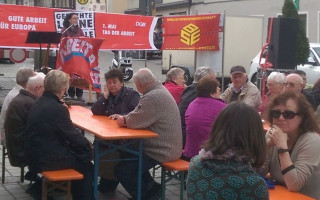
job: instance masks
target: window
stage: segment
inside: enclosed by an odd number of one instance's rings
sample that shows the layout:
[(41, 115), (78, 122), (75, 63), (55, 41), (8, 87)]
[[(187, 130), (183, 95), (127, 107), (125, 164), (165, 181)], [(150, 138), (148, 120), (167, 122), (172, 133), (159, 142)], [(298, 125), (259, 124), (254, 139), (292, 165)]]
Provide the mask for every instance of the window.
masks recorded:
[(169, 13), (169, 15), (186, 15), (188, 14), (184, 11), (185, 12), (181, 12)]

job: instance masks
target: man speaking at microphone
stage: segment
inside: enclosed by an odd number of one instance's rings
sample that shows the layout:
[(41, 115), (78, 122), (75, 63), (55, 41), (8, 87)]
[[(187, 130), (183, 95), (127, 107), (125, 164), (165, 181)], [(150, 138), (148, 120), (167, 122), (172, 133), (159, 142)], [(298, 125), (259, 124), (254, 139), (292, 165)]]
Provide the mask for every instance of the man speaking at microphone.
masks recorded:
[[(68, 13), (64, 19), (63, 23), (63, 27), (61, 31), (62, 35), (62, 39), (64, 37), (78, 37), (85, 36), (83, 31), (80, 26), (79, 28), (78, 21), (78, 15), (75, 13)], [(69, 87), (68, 91), (68, 95), (72, 98), (76, 97), (74, 96), (76, 95), (78, 100), (82, 100), (83, 90), (79, 88), (71, 87)]]

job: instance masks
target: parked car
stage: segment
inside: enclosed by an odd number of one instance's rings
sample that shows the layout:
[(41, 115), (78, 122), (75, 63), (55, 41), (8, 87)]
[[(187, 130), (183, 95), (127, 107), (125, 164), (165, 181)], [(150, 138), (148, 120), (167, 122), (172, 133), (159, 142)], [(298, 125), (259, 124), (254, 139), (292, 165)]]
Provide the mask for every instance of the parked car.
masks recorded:
[[(303, 65), (297, 65), (297, 69), (300, 70), (304, 71), (306, 73), (307, 81), (308, 85), (313, 85), (320, 77), (320, 43), (310, 43), (310, 47), (309, 56), (307, 63)], [(250, 68), (248, 76), (249, 80), (254, 83), (257, 83), (257, 71), (259, 66), (260, 52), (259, 52), (255, 58), (251, 61)], [(264, 52), (260, 63), (264, 63), (264, 56), (265, 58), (267, 52)]]

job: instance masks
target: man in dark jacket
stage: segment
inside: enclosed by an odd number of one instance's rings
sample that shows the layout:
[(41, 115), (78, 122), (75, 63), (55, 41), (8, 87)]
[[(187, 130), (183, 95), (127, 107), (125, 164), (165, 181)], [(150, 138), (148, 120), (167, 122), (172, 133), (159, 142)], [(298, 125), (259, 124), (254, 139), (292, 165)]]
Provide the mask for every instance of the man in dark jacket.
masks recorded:
[[(105, 75), (106, 83), (104, 88), (104, 92), (94, 105), (92, 106), (91, 110), (94, 115), (103, 115), (108, 116), (112, 119), (117, 119), (121, 115), (125, 115), (132, 111), (137, 106), (140, 99), (139, 93), (131, 88), (123, 86), (124, 80), (123, 73), (117, 69), (110, 69)], [(98, 190), (103, 193), (116, 190), (117, 186), (119, 183), (114, 174), (114, 167), (116, 164), (116, 162), (101, 162), (99, 166), (99, 171), (100, 181), (98, 186)], [(114, 152), (104, 156), (104, 157), (100, 159), (107, 160), (114, 160), (120, 157), (118, 152)], [(99, 147), (106, 149), (106, 146)]]
[[(32, 105), (34, 101), (42, 95), (44, 88), (44, 81), (45, 75), (42, 73), (38, 73), (34, 76), (29, 78), (27, 83), (25, 89), (21, 89), (16, 97), (10, 102), (6, 115), (4, 127), (5, 129), (5, 136), (7, 148), (8, 156), (11, 165), (15, 167), (23, 167), (27, 166), (27, 163), (25, 155), (24, 145), (27, 135), (26, 128), (27, 118)], [(32, 196), (37, 199), (41, 199), (41, 182), (38, 180), (42, 180), (37, 176), (37, 173), (31, 170), (26, 173), (25, 178), (31, 182), (35, 182), (34, 184), (30, 184), (26, 191), (28, 193)]]
[(44, 87), (44, 79), (45, 75), (42, 73), (38, 73), (36, 76), (30, 77), (28, 81), (25, 89), (21, 89), (18, 95), (13, 99), (9, 105), (6, 116), (5, 125), (4, 123), (6, 137), (6, 141), (9, 160), (11, 165), (17, 167), (22, 167), (26, 166), (25, 156), (24, 151), (24, 143), (26, 136), (26, 124), (28, 115), (32, 105), (34, 101), (42, 95)]
[(304, 90), (303, 89), (304, 85), (302, 76), (298, 74), (294, 73), (292, 73), (286, 76), (285, 90), (287, 91), (291, 91), (296, 93), (300, 93), (304, 95), (308, 101), (312, 106), (314, 109), (315, 111), (316, 109), (316, 103), (313, 96), (309, 93)]

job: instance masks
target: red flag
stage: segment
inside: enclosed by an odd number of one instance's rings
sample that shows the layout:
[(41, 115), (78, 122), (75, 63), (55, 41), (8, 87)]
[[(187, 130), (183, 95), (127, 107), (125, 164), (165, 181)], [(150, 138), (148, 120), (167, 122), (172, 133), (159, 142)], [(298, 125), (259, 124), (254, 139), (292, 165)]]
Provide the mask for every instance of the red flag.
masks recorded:
[(163, 36), (164, 38), (164, 42), (162, 46), (162, 50), (210, 50), (219, 51), (219, 32), (220, 14), (211, 14), (209, 15), (183, 16), (173, 17), (163, 17), (163, 26), (165, 30)]
[(61, 40), (60, 45), (59, 51), (57, 57), (57, 61), (56, 68), (63, 71), (68, 74), (69, 74), (71, 78), (76, 78), (76, 77), (84, 79), (90, 84), (92, 85), (92, 89), (97, 92), (101, 93), (100, 76), (100, 70), (98, 66), (98, 59), (99, 61), (98, 52), (101, 45), (104, 40), (100, 39), (81, 37), (66, 37)]

